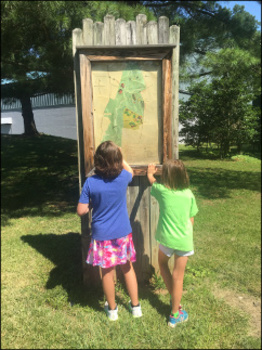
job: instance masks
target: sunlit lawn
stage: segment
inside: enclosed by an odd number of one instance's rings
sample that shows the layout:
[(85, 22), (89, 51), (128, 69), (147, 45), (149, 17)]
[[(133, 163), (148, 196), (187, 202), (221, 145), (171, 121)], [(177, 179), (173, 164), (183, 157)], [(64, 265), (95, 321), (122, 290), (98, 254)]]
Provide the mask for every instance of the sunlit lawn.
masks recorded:
[[(127, 309), (128, 296), (124, 287), (119, 281), (116, 287), (119, 310), (119, 321), (110, 324), (103, 311), (104, 298), (101, 287), (82, 286), (81, 261), (80, 221), (75, 212), (79, 194), (76, 141), (44, 135), (36, 138), (25, 138), (17, 136), (2, 136), (2, 178), (1, 197), (2, 257), (1, 339), (3, 349), (42, 349), (132, 348), (209, 349), (261, 348), (261, 339), (254, 318), (261, 313), (261, 186), (261, 160), (254, 157), (240, 157), (238, 161), (212, 159), (181, 145), (180, 157), (187, 166), (191, 182), (200, 210), (195, 221), (195, 254), (189, 261), (185, 279), (182, 303), (189, 314), (188, 322), (173, 329), (167, 328), (167, 318), (169, 311), (169, 296), (163, 288), (162, 278), (155, 276), (150, 283), (138, 286), (144, 316), (140, 319), (132, 319)], [(247, 302), (237, 305), (234, 301), (239, 299)], [(230, 294), (231, 299), (222, 297)]]

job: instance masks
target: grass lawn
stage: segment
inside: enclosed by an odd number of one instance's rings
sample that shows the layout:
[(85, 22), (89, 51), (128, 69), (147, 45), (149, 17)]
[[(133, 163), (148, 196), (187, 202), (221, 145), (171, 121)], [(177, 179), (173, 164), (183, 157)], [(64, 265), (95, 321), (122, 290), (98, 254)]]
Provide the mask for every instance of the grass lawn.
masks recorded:
[(139, 293), (144, 316), (140, 319), (133, 319), (127, 311), (128, 295), (123, 285), (118, 282), (116, 286), (119, 309), (119, 321), (109, 323), (103, 311), (104, 298), (102, 288), (86, 287), (81, 284), (81, 263), (80, 220), (75, 213), (79, 195), (77, 149), (76, 141), (44, 135), (34, 138), (1, 135), (2, 174), (1, 205), (2, 250), (1, 259), (2, 272), (1, 285), (2, 290), (1, 307), (1, 345), (3, 349), (100, 349), (105, 348), (124, 349), (128, 348), (211, 349), (261, 349), (261, 160), (255, 157), (245, 156), (225, 160), (211, 159), (183, 145), (180, 149), (180, 157), (186, 165), (199, 208), (194, 227), (195, 255), (189, 259), (185, 277), (182, 304), (189, 314), (188, 322), (173, 329), (168, 328), (169, 297), (160, 277), (156, 275), (149, 284), (139, 285)]

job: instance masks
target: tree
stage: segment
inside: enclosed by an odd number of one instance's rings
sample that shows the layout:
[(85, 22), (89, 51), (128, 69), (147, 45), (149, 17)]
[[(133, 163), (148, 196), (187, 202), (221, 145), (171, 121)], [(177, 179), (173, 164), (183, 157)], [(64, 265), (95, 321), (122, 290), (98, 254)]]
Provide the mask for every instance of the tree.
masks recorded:
[(170, 25), (175, 24), (181, 26), (180, 82), (190, 84), (196, 79), (212, 74), (212, 67), (204, 66), (208, 51), (215, 53), (221, 49), (234, 48), (248, 51), (252, 56), (260, 59), (260, 35), (257, 30), (257, 22), (254, 17), (244, 11), (244, 6), (235, 6), (233, 11), (221, 7), (217, 1), (176, 1), (80, 1), (1, 1), (1, 31), (2, 79), (11, 79), (14, 83), (9, 86), (1, 85), (2, 97), (20, 98), (22, 105), (22, 112), (25, 123), (25, 134), (36, 133), (30, 99), (37, 94), (49, 92), (60, 93), (73, 92), (73, 85), (71, 37), (72, 29), (82, 26), (82, 19), (88, 17), (96, 21), (103, 21), (103, 17), (108, 13), (126, 20), (135, 19), (136, 14), (145, 13), (149, 21), (163, 15), (169, 17)]
[(256, 57), (260, 57), (261, 53), (260, 39), (261, 33), (257, 30), (259, 23), (253, 16), (244, 10), (244, 6), (235, 5), (233, 11), (221, 6), (218, 1), (197, 1), (174, 0), (170, 1), (126, 1), (131, 5), (135, 6), (137, 3), (141, 3), (153, 11), (156, 17), (165, 16), (169, 18), (170, 25), (176, 25), (180, 26), (180, 39), (181, 43), (180, 50), (180, 79), (181, 83), (190, 83), (202, 76), (210, 75), (210, 72), (203, 69), (202, 62), (208, 52), (216, 52), (223, 48), (234, 47), (250, 51)]
[(223, 7), (216, 1), (141, 1), (144, 5), (152, 9), (156, 17), (164, 15), (168, 16), (171, 24), (178, 24), (181, 30), (180, 67), (180, 85), (189, 85), (189, 92), (193, 96), (183, 104), (180, 110), (180, 119), (183, 123), (188, 143), (198, 146), (202, 143), (217, 142), (220, 146), (221, 158), (226, 155), (230, 144), (237, 144), (240, 151), (242, 143), (252, 140), (259, 132), (259, 110), (252, 107), (252, 101), (260, 95), (261, 75), (260, 67), (261, 57), (261, 33), (257, 30), (259, 22), (250, 14), (244, 10), (244, 6), (235, 5), (232, 11)]
[(239, 49), (228, 49), (223, 49), (216, 53), (209, 53), (205, 62), (205, 67), (212, 70), (212, 78), (209, 82), (206, 78), (190, 87), (191, 97), (188, 101), (182, 103), (180, 110), (181, 121), (183, 125), (182, 134), (186, 136), (186, 143), (198, 147), (204, 143), (209, 143), (213, 142), (219, 145), (220, 153), (220, 157), (224, 158), (228, 153), (231, 145), (237, 145), (239, 152), (243, 144), (251, 141), (257, 133), (258, 127), (258, 120), (259, 110), (252, 105), (252, 101), (262, 91), (257, 78), (261, 76), (260, 60), (251, 55), (248, 51)]
[[(146, 13), (149, 18), (154, 19), (149, 10), (140, 5), (133, 8), (125, 4), (119, 4), (115, 2), (105, 1), (101, 2), (97, 1), (1, 1), (1, 90), (2, 98), (15, 98), (20, 100), (22, 105), (22, 115), (24, 119), (25, 134), (33, 135), (38, 133), (34, 120), (30, 98), (45, 93), (54, 93), (58, 94), (73, 93), (73, 69), (71, 36), (74, 28), (82, 27), (82, 20), (88, 17), (96, 21), (103, 21), (103, 17), (108, 13), (127, 20), (132, 19), (139, 13)], [(2, 84), (7, 80), (13, 84)]]

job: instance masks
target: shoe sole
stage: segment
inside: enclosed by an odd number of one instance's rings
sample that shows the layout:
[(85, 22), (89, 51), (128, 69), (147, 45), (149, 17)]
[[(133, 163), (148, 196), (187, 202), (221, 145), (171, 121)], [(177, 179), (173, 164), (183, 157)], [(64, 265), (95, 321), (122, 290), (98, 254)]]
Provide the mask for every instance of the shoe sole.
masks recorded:
[(109, 320), (113, 322), (118, 320), (118, 317), (113, 319), (109, 317), (107, 317)]
[(176, 323), (174, 324), (173, 324), (170, 322), (168, 322), (168, 326), (172, 328), (175, 328), (178, 324), (183, 323), (188, 321), (188, 318), (184, 320)]
[(109, 313), (105, 310), (107, 318), (111, 321), (115, 321), (118, 320), (118, 315), (114, 316), (116, 317), (111, 318)]

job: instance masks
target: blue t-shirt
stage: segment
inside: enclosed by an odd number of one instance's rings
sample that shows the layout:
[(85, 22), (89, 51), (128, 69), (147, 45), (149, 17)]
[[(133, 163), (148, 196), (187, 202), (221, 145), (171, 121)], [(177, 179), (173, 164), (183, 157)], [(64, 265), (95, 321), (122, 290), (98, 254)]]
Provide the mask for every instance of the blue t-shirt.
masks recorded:
[(128, 184), (132, 181), (132, 174), (124, 169), (114, 180), (103, 179), (99, 175), (95, 175), (86, 179), (80, 196), (79, 203), (83, 203), (86, 204), (91, 202), (92, 208), (92, 221), (91, 226), (92, 234), (92, 238), (96, 240), (109, 240), (119, 238), (127, 235), (132, 232), (126, 202), (126, 193)]

